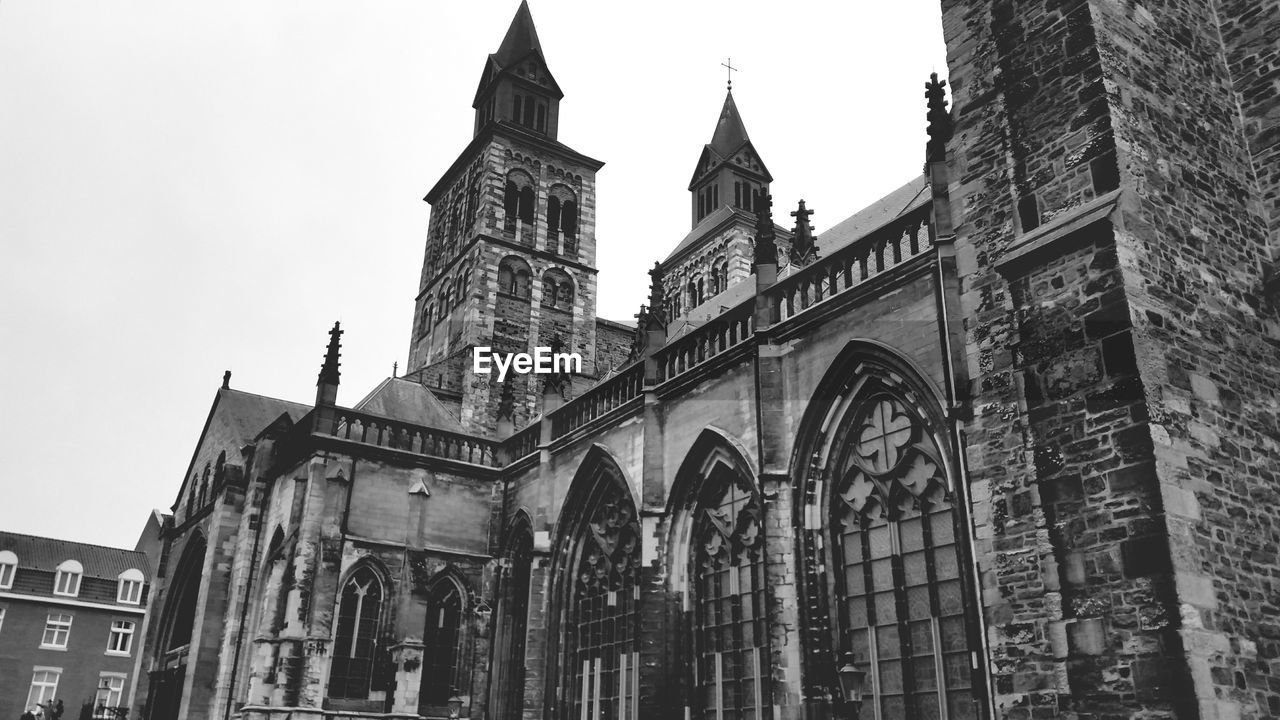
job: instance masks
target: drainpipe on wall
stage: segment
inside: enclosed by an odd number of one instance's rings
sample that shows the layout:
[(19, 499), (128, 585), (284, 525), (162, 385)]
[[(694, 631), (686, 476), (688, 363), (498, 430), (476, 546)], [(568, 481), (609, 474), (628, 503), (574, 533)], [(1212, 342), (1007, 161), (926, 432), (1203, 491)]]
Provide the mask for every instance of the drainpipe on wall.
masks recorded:
[(929, 139), (926, 152), (926, 167), (931, 195), (931, 233), (936, 255), (935, 290), (941, 348), (946, 368), (944, 375), (947, 406), (946, 412), (954, 462), (957, 472), (957, 490), (968, 547), (970, 579), (978, 606), (972, 614), (978, 633), (979, 657), (971, 658), (971, 670), (982, 685), (985, 710), (980, 715), (995, 718), (994, 690), (989, 673), (991, 656), (983, 601), (981, 576), (974, 553), (976, 548), (976, 534), (972, 519), (972, 501), (967, 463), (966, 438), (962, 425), (970, 409), (961, 401), (960, 388), (967, 386), (968, 377), (963, 358), (956, 358), (954, 345), (964, 343), (963, 326), (953, 322), (950, 313), (960, 307), (959, 277), (956, 260), (955, 237), (949, 192), (949, 173), (946, 146), (952, 135), (953, 123), (945, 101), (945, 81), (939, 81), (935, 72), (925, 86), (928, 101)]

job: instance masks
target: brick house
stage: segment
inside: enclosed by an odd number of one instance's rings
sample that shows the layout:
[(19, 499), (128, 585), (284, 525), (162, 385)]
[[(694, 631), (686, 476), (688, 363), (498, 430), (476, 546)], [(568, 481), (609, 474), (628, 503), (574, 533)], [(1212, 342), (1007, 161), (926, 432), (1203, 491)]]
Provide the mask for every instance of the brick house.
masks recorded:
[[(349, 408), (337, 403), (341, 330), (335, 323), (311, 407), (232, 390), (224, 377), (165, 530), (139, 698), (147, 718), (469, 717), (478, 719), (677, 718), (1255, 718), (1280, 716), (1280, 604), (1277, 600), (1280, 328), (1276, 279), (1279, 3), (988, 2), (953, 0), (942, 4), (954, 102), (936, 77), (924, 85), (929, 123), (924, 174), (815, 237), (802, 200), (789, 229), (775, 224), (769, 172), (730, 93), (689, 183), (692, 227), (651, 270), (651, 293), (634, 326), (596, 318), (596, 161), (559, 141), (559, 88), (524, 3), (484, 69), (474, 98), (475, 136), (425, 197), (432, 207), (405, 377), (390, 377)], [(580, 354), (584, 370), (574, 376), (478, 375), (470, 360), (480, 346), (507, 353), (554, 345)]]
[(17, 718), (27, 708), (62, 699), (65, 720), (76, 720), (84, 704), (92, 704), (94, 717), (116, 717), (111, 710), (130, 707), (148, 598), (150, 567), (146, 553), (6, 532), (0, 532), (0, 715)]

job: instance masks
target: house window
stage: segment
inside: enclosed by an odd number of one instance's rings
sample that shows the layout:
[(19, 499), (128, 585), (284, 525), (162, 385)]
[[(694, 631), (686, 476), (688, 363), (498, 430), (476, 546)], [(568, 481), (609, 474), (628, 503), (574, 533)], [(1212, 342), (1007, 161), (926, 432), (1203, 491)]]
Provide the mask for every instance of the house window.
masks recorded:
[(58, 684), (60, 679), (61, 669), (57, 668), (35, 668), (26, 706), (28, 708), (53, 701), (56, 695)]
[(67, 649), (73, 615), (62, 613), (52, 613), (47, 616), (47, 621), (42, 638), (41, 647), (49, 649)]
[(561, 702), (557, 720), (584, 718), (636, 720), (638, 709), (639, 649), (636, 634), (638, 624), (640, 531), (634, 506), (620, 477), (613, 472), (600, 473), (587, 508), (558, 551), (560, 567), (571, 571), (560, 573), (567, 608), (559, 634)]
[(118, 575), (118, 592), (117, 601), (126, 604), (140, 604), (144, 579), (142, 572), (136, 569), (130, 569)]
[(374, 686), (375, 671), (385, 655), (385, 650), (380, 647), (379, 631), (384, 593), (381, 580), (369, 566), (363, 566), (355, 571), (343, 586), (336, 620), (337, 628), (330, 674), (329, 697), (343, 699), (366, 699)]
[(756, 720), (767, 715), (771, 697), (767, 683), (770, 676), (768, 636), (765, 620), (765, 589), (760, 504), (751, 486), (728, 470), (721, 470), (709, 480), (695, 517), (692, 575), (696, 578), (696, 615), (694, 680), (696, 716), (718, 720)]
[(77, 597), (83, 570), (82, 564), (74, 560), (67, 560), (58, 566), (55, 579), (54, 593), (58, 595)]
[(121, 674), (108, 674), (104, 673), (100, 676), (95, 698), (93, 718), (113, 718), (117, 717), (114, 710), (121, 707), (126, 677)]
[(513, 98), (513, 107), (512, 118), (513, 122), (520, 122), (524, 103), (524, 96), (517, 94)]
[(108, 654), (128, 654), (131, 650), (133, 636), (135, 629), (135, 623), (131, 621), (112, 621), (107, 650)]
[(17, 566), (17, 556), (11, 551), (0, 551), (0, 589), (8, 589), (12, 588)]
[(872, 389), (854, 404), (836, 431), (825, 476), (840, 479), (833, 486), (831, 527), (840, 646), (851, 650), (855, 666), (868, 673), (866, 702), (882, 720), (925, 717), (964, 720), (976, 717), (972, 686), (955, 515), (938, 445), (929, 436), (909, 400), (892, 393)]
[(462, 657), (463, 643), (462, 622), (464, 599), (462, 592), (457, 583), (449, 579), (437, 583), (431, 594), (424, 634), (424, 651), (421, 696), (423, 702), (432, 705), (444, 705), (452, 695), (465, 685), (462, 675)]
[(6, 608), (0, 606), (0, 631), (3, 627), (3, 624)]

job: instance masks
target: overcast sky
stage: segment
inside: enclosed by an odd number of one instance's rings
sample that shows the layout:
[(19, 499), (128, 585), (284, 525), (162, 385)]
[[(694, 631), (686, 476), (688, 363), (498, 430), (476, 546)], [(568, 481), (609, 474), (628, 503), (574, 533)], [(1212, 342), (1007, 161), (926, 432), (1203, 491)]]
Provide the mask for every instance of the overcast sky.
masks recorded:
[[(7, 0), (0, 4), (0, 381), (1, 529), (132, 548), (150, 509), (171, 506), (225, 368), (238, 389), (310, 404), (330, 325), (340, 319), (345, 329), (340, 404), (353, 404), (405, 358), (429, 211), (422, 197), (472, 137), (472, 96), (487, 54), (496, 50), (518, 2), (134, 2)], [(788, 213), (803, 196), (819, 232), (920, 173), (925, 142), (923, 84), (931, 70), (946, 75), (938, 0), (879, 2), (614, 2), (533, 0), (531, 8), (549, 65), (563, 91), (559, 140), (606, 163), (598, 177), (599, 314), (629, 321), (646, 294), (645, 268), (666, 255), (689, 229), (688, 180), (724, 99), (726, 56), (735, 65), (734, 95), (754, 144), (774, 176), (775, 212)]]

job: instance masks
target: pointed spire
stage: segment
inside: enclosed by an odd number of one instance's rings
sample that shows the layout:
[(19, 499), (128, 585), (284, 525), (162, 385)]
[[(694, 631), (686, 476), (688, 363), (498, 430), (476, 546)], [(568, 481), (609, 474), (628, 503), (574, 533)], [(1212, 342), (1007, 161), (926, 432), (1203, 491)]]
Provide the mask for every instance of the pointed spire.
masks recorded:
[(753, 265), (777, 265), (777, 251), (775, 231), (772, 216), (772, 195), (763, 192), (756, 194), (753, 205), (756, 209), (756, 240), (754, 248)]
[(502, 67), (507, 67), (523, 58), (535, 50), (541, 52), (540, 42), (536, 31), (527, 0), (522, 1), (498, 50), (493, 57)]
[(928, 123), (927, 132), (930, 138), (927, 145), (926, 162), (946, 160), (946, 144), (952, 138), (953, 126), (947, 107), (945, 88), (947, 84), (945, 80), (939, 80), (936, 72), (930, 74), (930, 80), (925, 84), (927, 103), (927, 117)]
[(802, 198), (798, 204), (797, 210), (790, 213), (796, 220), (789, 256), (792, 263), (799, 266), (806, 265), (817, 259), (818, 254), (812, 226), (809, 222), (809, 218), (814, 212), (807, 209), (805, 202)]
[(721, 158), (728, 157), (744, 143), (750, 140), (738, 110), (731, 91), (726, 92), (725, 100), (714, 132), (709, 147), (717, 153)]
[(318, 377), (317, 386), (329, 384), (336, 386), (339, 382), (340, 336), (344, 333), (340, 328), (340, 323), (336, 321), (333, 327), (329, 332), (330, 340), (326, 352), (326, 356)]

